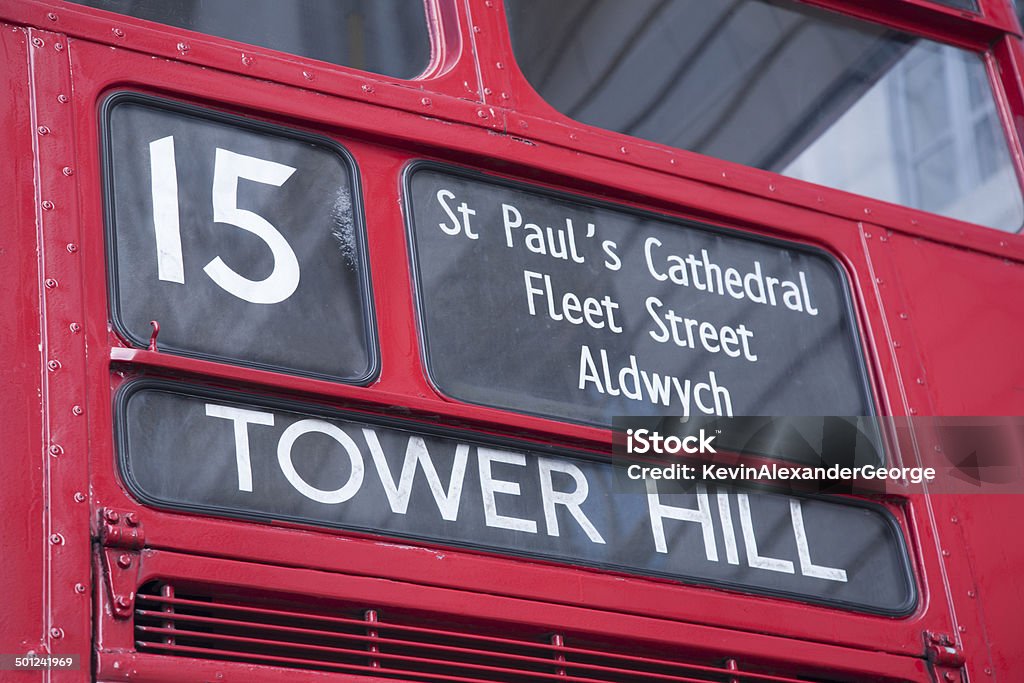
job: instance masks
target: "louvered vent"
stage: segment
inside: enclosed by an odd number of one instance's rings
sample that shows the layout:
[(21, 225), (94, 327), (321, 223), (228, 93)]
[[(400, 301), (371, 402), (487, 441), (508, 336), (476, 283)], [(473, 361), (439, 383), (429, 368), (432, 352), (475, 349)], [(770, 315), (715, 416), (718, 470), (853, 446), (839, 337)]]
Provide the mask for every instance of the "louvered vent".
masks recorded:
[(428, 682), (497, 682), (514, 683), (565, 682), (736, 683), (805, 683), (824, 679), (791, 677), (739, 667), (734, 660), (682, 658), (678, 650), (670, 652), (623, 640), (607, 644), (568, 633), (528, 632), (519, 625), (487, 622), (460, 623), (456, 615), (440, 615), (339, 603), (327, 605), (303, 596), (245, 596), (189, 586), (151, 583), (139, 590), (135, 615), (135, 634), (137, 651), (194, 658), (224, 660)]

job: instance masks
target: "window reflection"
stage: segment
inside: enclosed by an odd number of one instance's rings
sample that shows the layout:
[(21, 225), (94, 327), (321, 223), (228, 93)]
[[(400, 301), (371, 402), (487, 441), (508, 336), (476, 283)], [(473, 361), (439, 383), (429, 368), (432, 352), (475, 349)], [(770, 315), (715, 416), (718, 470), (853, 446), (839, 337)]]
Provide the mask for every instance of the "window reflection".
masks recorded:
[(787, 0), (735, 0), (710, 3), (705, 0), (563, 0), (558, 3), (505, 0), (517, 61), (530, 83), (556, 109), (583, 122), (627, 134), (1008, 231), (1016, 231), (1024, 221), (1020, 190), (981, 56)]
[(430, 59), (430, 46), (424, 0), (70, 0), (76, 3), (314, 59), (405, 79), (415, 77), (424, 71)]

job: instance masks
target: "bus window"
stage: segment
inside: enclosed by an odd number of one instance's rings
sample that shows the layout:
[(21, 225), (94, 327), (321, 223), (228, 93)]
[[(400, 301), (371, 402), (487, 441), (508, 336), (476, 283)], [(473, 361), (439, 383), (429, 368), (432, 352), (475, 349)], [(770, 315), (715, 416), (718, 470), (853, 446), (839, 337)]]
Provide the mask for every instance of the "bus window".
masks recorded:
[(933, 2), (957, 9), (961, 9), (976, 12), (978, 11), (977, 2), (976, 0), (932, 0)]
[(582, 122), (712, 156), (1010, 232), (1018, 231), (1024, 221), (1024, 204), (983, 61), (980, 55), (789, 1), (738, 0), (726, 4), (685, 0), (623, 4), (608, 0), (544, 4), (507, 0), (506, 5), (515, 55), (530, 84), (557, 110)]
[(214, 2), (187, 0), (164, 2), (157, 0), (70, 0), (80, 4), (314, 59), (404, 79), (414, 78), (425, 70), (430, 58), (430, 40), (424, 3), (417, 0), (295, 0), (288, 2), (273, 0), (221, 0)]

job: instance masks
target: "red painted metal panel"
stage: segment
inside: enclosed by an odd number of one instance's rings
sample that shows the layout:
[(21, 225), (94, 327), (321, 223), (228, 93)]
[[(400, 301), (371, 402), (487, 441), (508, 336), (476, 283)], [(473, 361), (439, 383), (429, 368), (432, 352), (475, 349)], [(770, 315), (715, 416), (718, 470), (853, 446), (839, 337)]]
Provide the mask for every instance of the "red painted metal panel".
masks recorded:
[[(43, 518), (44, 457), (42, 411), (40, 301), (42, 288), (37, 253), (37, 204), (34, 198), (32, 179), (34, 175), (28, 69), (29, 35), (25, 29), (1, 25), (0, 30), (0, 77), (6, 102), (0, 109), (0, 145), (6, 162), (0, 165), (0, 308), (0, 410), (5, 451), (4, 464), (6, 476), (0, 478), (0, 509), (5, 517), (0, 527), (0, 547), (5, 549), (4, 571), (0, 575), (0, 601), (17, 608), (0, 610), (0, 652), (9, 653), (43, 650), (45, 590)], [(20, 678), (27, 681), (33, 675), (25, 674)]]
[[(241, 586), (269, 585), (331, 597), (344, 585), (379, 599), (537, 624), (539, 610), (586, 629), (616, 634), (627, 627), (662, 642), (699, 642), (792, 666), (832, 667), (852, 675), (883, 671), (917, 681), (924, 677), (924, 631), (948, 634), (965, 651), (971, 676), (1018, 671), (1024, 663), (1014, 649), (1022, 597), (1007, 567), (1024, 567), (1024, 553), (1000, 537), (997, 521), (1020, 509), (1017, 499), (941, 496), (889, 501), (908, 538), (922, 595), (919, 609), (907, 619), (882, 619), (782, 601), (445, 548), (414, 548), (354, 534), (203, 518), (146, 509), (128, 497), (114, 470), (111, 395), (126, 373), (181, 377), (361, 410), (580, 448), (607, 450), (608, 432), (458, 403), (439, 396), (425, 378), (416, 327), (398, 178), (410, 159), (437, 159), (616, 202), (819, 246), (840, 258), (851, 282), (876, 399), (886, 415), (1024, 412), (1019, 343), (1024, 239), (576, 124), (538, 100), (513, 63), (500, 1), (436, 0), (437, 58), (423, 79), (401, 82), (70, 5), (24, 0), (0, 6), (0, 19), (48, 30), (4, 29), (0, 73), (11, 103), (0, 115), (0, 148), (15, 151), (0, 173), (5, 230), (0, 242), (0, 275), (17, 298), (4, 308), (0, 354), (12, 360), (5, 371), (20, 390), (5, 393), (3, 409), (25, 417), (11, 424), (15, 466), (26, 476), (0, 481), (0, 493), (24, 502), (3, 527), (4, 540), (25, 548), (10, 573), (28, 595), (17, 611), (0, 616), (2, 650), (45, 645), (58, 652), (88, 652), (90, 615), (101, 648), (132, 649), (131, 623), (115, 616), (104, 589), (89, 582), (89, 514), (105, 507), (136, 511), (144, 521), (147, 546), (186, 554), (143, 552), (146, 576), (212, 574)], [(153, 93), (328, 135), (352, 150), (362, 176), (383, 372), (373, 387), (352, 387), (128, 348), (108, 328), (97, 112), (102, 97), (117, 88)], [(992, 49), (992, 72), (1002, 74), (1003, 115), (1017, 127), (1010, 139), (1019, 164), (1023, 109), (1020, 42), (1003, 34), (1018, 29), (1006, 2), (987, 0), (979, 17), (919, 0), (859, 3), (815, 2), (974, 49)], [(179, 680), (183, 678), (341, 680), (349, 678), (232, 664), (190, 663), (149, 655), (103, 651), (97, 660), (102, 680)], [(100, 584), (111, 567), (96, 557), (92, 576)], [(96, 590), (91, 616), (78, 585)], [(25, 485), (47, 497), (24, 496)]]

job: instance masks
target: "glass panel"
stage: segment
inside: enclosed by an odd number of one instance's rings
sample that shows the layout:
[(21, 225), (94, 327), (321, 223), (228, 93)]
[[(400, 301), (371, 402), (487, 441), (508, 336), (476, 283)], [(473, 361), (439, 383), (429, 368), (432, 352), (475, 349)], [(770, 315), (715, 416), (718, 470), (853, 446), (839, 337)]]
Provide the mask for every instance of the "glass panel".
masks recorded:
[(424, 71), (430, 59), (430, 40), (423, 0), (178, 0), (69, 0), (76, 3), (327, 62), (405, 79), (415, 77)]
[(955, 9), (967, 9), (973, 12), (978, 11), (978, 3), (974, 0), (933, 0), (931, 1), (938, 5), (944, 5), (947, 7), (951, 7)]
[[(1024, 221), (1024, 205), (982, 57), (972, 53), (788, 0), (738, 0), (711, 3), (700, 0), (567, 0), (557, 3), (505, 0), (516, 58), (527, 79), (554, 108), (583, 122), (665, 144), (1008, 231), (1016, 231)], [(917, 175), (938, 164), (952, 170), (946, 194), (933, 193), (934, 179)], [(980, 149), (974, 139), (997, 143)]]
[(978, 9), (976, 0), (932, 0), (932, 2), (954, 8), (967, 10), (977, 12)]

